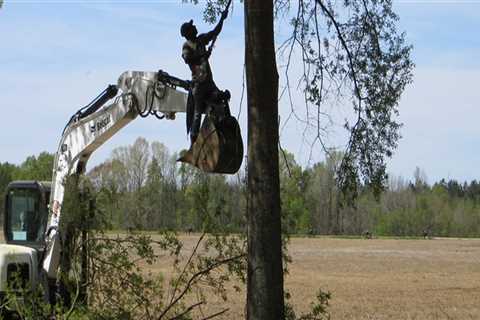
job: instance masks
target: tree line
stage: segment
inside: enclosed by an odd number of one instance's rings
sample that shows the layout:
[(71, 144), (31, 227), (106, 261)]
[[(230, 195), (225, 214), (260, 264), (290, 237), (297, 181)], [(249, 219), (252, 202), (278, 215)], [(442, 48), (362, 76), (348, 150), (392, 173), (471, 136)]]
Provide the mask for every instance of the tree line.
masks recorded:
[(12, 164), (7, 162), (0, 162), (0, 221), (3, 223), (5, 204), (5, 198), (6, 188), (9, 182), (16, 180), (28, 180), (51, 181), (53, 164), (54, 160), (54, 155), (47, 152), (43, 152), (36, 156), (28, 156), (23, 163), (19, 165)]
[[(291, 234), (328, 235), (360, 235), (366, 232), (384, 236), (421, 236), (425, 234), (436, 236), (480, 237), (480, 182), (475, 180), (468, 182), (442, 179), (432, 184), (427, 183), (426, 175), (418, 167), (414, 173), (414, 179), (410, 181), (402, 177), (389, 177), (387, 189), (378, 198), (368, 186), (361, 186), (356, 200), (352, 203), (345, 202), (337, 183), (337, 174), (343, 154), (331, 151), (325, 160), (303, 169), (295, 160), (294, 155), (286, 151), (280, 151), (280, 184), (283, 230)], [(87, 175), (96, 191), (96, 206), (112, 230), (146, 230), (150, 231), (169, 230), (192, 232), (203, 230), (208, 217), (213, 217), (226, 231), (240, 233), (245, 232), (246, 220), (245, 214), (248, 203), (246, 190), (247, 172), (242, 171), (232, 176), (204, 173), (190, 166), (176, 162), (177, 154), (171, 152), (160, 142), (149, 142), (143, 138), (139, 138), (131, 145), (119, 147), (113, 150), (110, 157), (90, 170)], [(14, 180), (51, 180), (54, 155), (44, 152), (36, 156), (30, 156), (21, 164), (0, 163), (0, 189), (4, 195), (7, 184)], [(2, 213), (4, 209), (4, 196), (0, 200)]]

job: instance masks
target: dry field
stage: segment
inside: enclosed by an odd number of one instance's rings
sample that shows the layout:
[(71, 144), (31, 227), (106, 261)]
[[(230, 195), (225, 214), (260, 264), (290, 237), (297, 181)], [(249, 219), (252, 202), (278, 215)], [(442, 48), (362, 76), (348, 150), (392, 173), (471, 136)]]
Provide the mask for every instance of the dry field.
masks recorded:
[(291, 289), (295, 304), (302, 310), (307, 308), (309, 299), (318, 287), (332, 292), (331, 311), (332, 319), (480, 319), (480, 240), (438, 239), (434, 240), (340, 239), (317, 238), (315, 239), (293, 239), (290, 248), (293, 259), (291, 274), (287, 279), (287, 287)]
[[(332, 295), (330, 312), (333, 319), (480, 319), (480, 239), (436, 239), (432, 240), (358, 239), (323, 238), (292, 238), (289, 251), (293, 259), (285, 286), (290, 290), (297, 314), (307, 310), (318, 288), (330, 291)], [(232, 301), (225, 306), (230, 308), (229, 314), (218, 319), (242, 319), (244, 308), (244, 293), (232, 295)], [(205, 311), (219, 311), (225, 304), (216, 297), (210, 297), (210, 304)], [(185, 247), (193, 247), (196, 236), (184, 236)], [(157, 270), (166, 272), (166, 265), (158, 264)]]
[[(480, 239), (397, 240), (393, 239), (343, 239), (323, 237), (319, 238), (293, 238), (288, 249), (293, 259), (286, 282), (286, 286), (292, 294), (292, 301), (296, 308), (298, 314), (308, 309), (309, 305), (319, 288), (330, 291), (332, 295), (330, 310), (332, 319), (419, 319), (480, 319)], [(234, 293), (232, 289), (231, 300), (226, 304), (217, 297), (213, 296), (209, 297), (210, 304), (203, 309), (205, 313), (218, 311), (226, 307), (230, 308), (229, 314), (216, 319), (228, 320), (243, 319), (245, 293)], [(151, 270), (164, 273), (168, 278), (169, 262), (166, 258)], [(193, 248), (198, 235), (181, 236), (186, 248)]]

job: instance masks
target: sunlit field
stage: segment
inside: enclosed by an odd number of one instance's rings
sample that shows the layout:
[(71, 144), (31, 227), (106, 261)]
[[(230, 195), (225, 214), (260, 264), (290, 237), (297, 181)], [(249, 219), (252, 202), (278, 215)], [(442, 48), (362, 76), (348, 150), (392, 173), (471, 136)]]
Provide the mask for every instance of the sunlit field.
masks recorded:
[[(292, 301), (296, 308), (297, 314), (307, 310), (318, 288), (332, 292), (330, 311), (333, 319), (480, 319), (480, 239), (417, 239), (413, 240), (399, 239), (348, 239), (320, 237), (320, 238), (292, 238), (289, 251), (293, 261), (289, 268), (290, 272), (286, 279), (286, 286), (292, 295)], [(244, 314), (245, 292), (238, 294), (232, 293), (231, 302), (226, 304), (231, 311), (220, 319), (241, 319)], [(223, 303), (219, 298), (211, 297), (211, 303), (204, 311), (215, 311), (223, 308)], [(187, 247), (193, 247), (197, 236), (181, 236)], [(167, 270), (167, 266), (159, 262), (157, 270)]]
[[(286, 287), (290, 292), (298, 314), (307, 310), (318, 289), (331, 292), (332, 296), (330, 308), (332, 319), (480, 319), (480, 239), (433, 239), (429, 240), (417, 239), (413, 240), (399, 239), (351, 239), (319, 237), (315, 238), (292, 238), (288, 250), (294, 261), (289, 267), (290, 273), (286, 279)], [(219, 297), (211, 296), (208, 304), (201, 310), (205, 315), (230, 307), (229, 312), (216, 319), (240, 319), (244, 317), (245, 292), (236, 293), (231, 289), (230, 302), (224, 303)], [(147, 270), (161, 272), (167, 277), (171, 261), (166, 258)], [(186, 255), (196, 242), (198, 235), (183, 235), (179, 237), (185, 242)]]

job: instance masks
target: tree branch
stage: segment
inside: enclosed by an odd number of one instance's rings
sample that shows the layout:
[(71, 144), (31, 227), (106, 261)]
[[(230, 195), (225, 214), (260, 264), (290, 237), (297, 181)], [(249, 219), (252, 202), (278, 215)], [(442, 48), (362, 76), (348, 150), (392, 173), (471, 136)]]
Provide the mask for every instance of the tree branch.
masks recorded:
[(196, 303), (190, 306), (185, 310), (181, 313), (177, 315), (172, 318), (168, 319), (171, 320), (182, 319), (183, 316), (190, 312), (196, 307), (197, 307), (201, 305), (205, 303), (202, 301), (197, 303)]
[(193, 250), (181, 273), (177, 279), (175, 286), (172, 292), (171, 301), (170, 299), (170, 304), (172, 304), (172, 302), (178, 289), (179, 283), (180, 283), (180, 279), (182, 279), (185, 273), (187, 268), (190, 264), (194, 256), (198, 250), (198, 249), (206, 234), (204, 231), (203, 233), (199, 238)]
[(228, 311), (229, 309), (227, 308), (221, 311), (206, 317), (199, 320), (208, 320), (218, 316)]
[(214, 269), (220, 266), (241, 258), (245, 257), (245, 254), (235, 256), (217, 261), (208, 267), (193, 274), (185, 286), (182, 292), (174, 299), (171, 302), (164, 310), (161, 314), (158, 319), (162, 319), (169, 310), (177, 303), (178, 303), (188, 291), (196, 280), (200, 277), (208, 273)]

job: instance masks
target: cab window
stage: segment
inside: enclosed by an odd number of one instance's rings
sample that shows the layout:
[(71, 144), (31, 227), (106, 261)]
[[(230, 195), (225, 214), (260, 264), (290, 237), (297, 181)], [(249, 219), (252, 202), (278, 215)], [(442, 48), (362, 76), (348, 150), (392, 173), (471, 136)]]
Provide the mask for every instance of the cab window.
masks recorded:
[(42, 241), (45, 221), (44, 222), (41, 216), (40, 203), (41, 199), (39, 191), (35, 189), (14, 189), (9, 191), (8, 197), (7, 230), (7, 236), (9, 241), (17, 241), (38, 242)]

